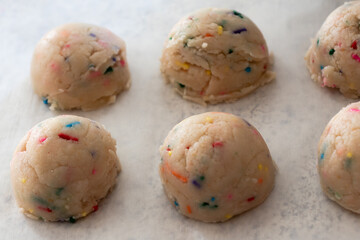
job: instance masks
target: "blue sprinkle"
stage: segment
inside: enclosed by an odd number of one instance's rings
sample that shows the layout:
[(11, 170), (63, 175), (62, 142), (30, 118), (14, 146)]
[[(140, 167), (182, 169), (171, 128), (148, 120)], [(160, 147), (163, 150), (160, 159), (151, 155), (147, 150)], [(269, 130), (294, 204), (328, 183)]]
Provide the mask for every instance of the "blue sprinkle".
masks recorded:
[(324, 68), (324, 66), (322, 65), (320, 65), (320, 69), (323, 70)]
[(253, 127), (252, 126), (249, 122), (244, 119), (243, 120), (249, 127)]
[(201, 185), (195, 180), (193, 180), (192, 183), (194, 185), (198, 188), (201, 188)]
[(96, 154), (96, 152), (94, 151), (90, 151), (91, 156), (94, 158)]
[(247, 73), (251, 72), (251, 67), (246, 67), (245, 70)]
[(215, 197), (212, 197), (211, 200), (212, 202), (215, 201)]
[(116, 62), (116, 58), (114, 57), (111, 59), (115, 62)]
[(238, 29), (232, 32), (235, 34), (239, 34), (248, 30), (245, 28), (240, 28), (242, 29)]
[(323, 160), (324, 158), (324, 153), (321, 153), (320, 159)]
[(45, 105), (48, 105), (48, 99), (46, 97), (42, 97), (42, 100)]
[(175, 200), (174, 203), (175, 206), (179, 206), (178, 202)]
[(93, 33), (88, 34), (92, 37), (96, 37), (97, 36)]
[(70, 123), (66, 125), (65, 126), (65, 127), (70, 128), (76, 125), (80, 124), (80, 122), (79, 121), (75, 121), (75, 122)]

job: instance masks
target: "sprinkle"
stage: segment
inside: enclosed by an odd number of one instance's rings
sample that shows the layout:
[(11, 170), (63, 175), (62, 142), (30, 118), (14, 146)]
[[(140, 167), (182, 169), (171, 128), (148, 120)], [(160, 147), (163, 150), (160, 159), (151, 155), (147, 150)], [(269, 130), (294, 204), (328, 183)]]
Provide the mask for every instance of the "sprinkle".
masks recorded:
[(201, 203), (201, 205), (202, 207), (209, 206), (209, 203), (208, 202), (205, 202)]
[(215, 36), (209, 33), (207, 33), (206, 32), (205, 37), (213, 37)]
[(218, 208), (218, 205), (214, 205), (212, 206), (208, 206), (211, 208)]
[(245, 28), (240, 28), (242, 29), (238, 29), (232, 32), (235, 34), (239, 34), (243, 32), (246, 32), (248, 30)]
[(112, 59), (115, 63), (116, 62), (116, 58), (114, 57), (112, 57)]
[(43, 143), (47, 138), (48, 137), (40, 137), (39, 139), (39, 143)]
[(105, 70), (104, 75), (105, 75), (109, 73), (113, 72), (113, 68), (110, 66)]
[(225, 218), (229, 219), (233, 217), (232, 216), (231, 214), (227, 214), (226, 216), (225, 214)]
[(333, 55), (335, 52), (334, 48), (333, 50), (332, 48), (329, 52), (329, 55)]
[(213, 73), (209, 70), (207, 70), (205, 71), (207, 75), (211, 76), (212, 74)]
[(45, 105), (48, 105), (48, 99), (46, 97), (42, 97), (42, 100)]
[(79, 125), (81, 123), (79, 121), (75, 121), (75, 122), (70, 123), (66, 125), (65, 126), (65, 127), (70, 128), (71, 128), (76, 125)]
[(174, 204), (177, 208), (179, 205), (177, 201), (175, 199)]
[(202, 48), (206, 48), (208, 45), (209, 44), (205, 42), (203, 43), (202, 44)]
[(180, 67), (184, 69), (184, 70), (188, 70), (189, 69), (189, 65), (187, 63), (183, 63), (178, 61), (175, 61), (175, 64)]
[(222, 26), (218, 26), (217, 29), (218, 35), (222, 35), (223, 31), (223, 27)]
[(212, 144), (213, 148), (218, 147), (224, 146), (223, 145), (223, 143), (221, 142), (215, 142)]
[(207, 116), (205, 120), (207, 121), (205, 122), (213, 123), (213, 119), (212, 118), (208, 116), (208, 118)]
[(263, 169), (263, 165), (262, 164), (258, 164), (258, 169), (261, 171)]
[(206, 176), (200, 176), (200, 180), (203, 181), (204, 181), (205, 177)]
[(187, 146), (186, 149), (189, 149), (191, 147)]
[(171, 156), (172, 155), (172, 151), (168, 151), (168, 155)]
[(124, 60), (120, 60), (120, 63), (123, 68), (125, 65), (125, 61)]
[(166, 150), (168, 151), (171, 151), (170, 145), (169, 144)]
[(232, 197), (232, 194), (228, 194), (227, 198), (230, 199), (232, 199), (233, 195)]
[(347, 155), (348, 158), (351, 158), (352, 157), (352, 153), (350, 152), (348, 152)]
[(35, 211), (32, 209), (27, 210), (31, 213), (33, 213)]
[(73, 216), (69, 218), (69, 222), (72, 223), (76, 223), (77, 220), (73, 217)]
[(94, 158), (96, 154), (96, 152), (94, 151), (90, 151), (91, 156)]
[(360, 57), (356, 54), (352, 54), (351, 57), (355, 60), (359, 62), (360, 62)]
[(78, 141), (78, 138), (74, 137), (68, 135), (63, 133), (59, 133), (58, 136), (63, 139), (67, 140)]
[(319, 46), (320, 41), (321, 40), (317, 39), (317, 46)]
[(233, 10), (233, 14), (241, 18), (244, 18), (243, 15), (235, 10)]
[(211, 197), (211, 200), (212, 202), (215, 201), (215, 197)]
[(351, 44), (351, 48), (355, 50), (357, 50), (357, 41), (356, 40)]
[(94, 212), (96, 212), (98, 209), (98, 205), (96, 205), (92, 207)]
[(92, 170), (92, 175), (95, 175), (96, 173), (96, 169), (94, 167)]
[(324, 68), (324, 66), (322, 65), (320, 65), (320, 69), (323, 70)]
[(201, 186), (195, 179), (194, 181), (193, 179), (192, 184), (198, 188), (201, 188)]
[(193, 213), (192, 212), (191, 208), (188, 204), (186, 207), (189, 214)]
[(251, 67), (246, 67), (245, 70), (247, 73), (251, 72)]
[(356, 108), (350, 108), (349, 111), (352, 112), (359, 112), (360, 110)]
[(57, 188), (55, 194), (58, 196), (60, 196), (61, 192), (65, 189), (63, 188)]
[(40, 206), (38, 206), (38, 209), (51, 213), (52, 211), (50, 208), (46, 207), (47, 208)]
[(96, 37), (97, 36), (93, 33), (88, 34), (92, 37)]
[(83, 217), (87, 216), (87, 214), (88, 213), (84, 212), (82, 214)]
[(259, 184), (263, 183), (263, 179), (261, 178), (259, 178), (258, 181)]
[(172, 37), (169, 37), (169, 40), (172, 40)]
[(345, 159), (345, 161), (344, 165), (345, 169), (349, 170), (351, 167), (352, 162), (352, 158), (349, 158), (349, 157)]
[(179, 88), (184, 88), (186, 86), (183, 84), (179, 83), (177, 84), (181, 87)]
[(22, 183), (26, 183), (27, 180), (24, 178), (22, 178), (21, 181)]
[(256, 197), (251, 197), (246, 200), (249, 202), (250, 202), (254, 200), (255, 198)]
[(320, 158), (322, 161), (324, 158), (324, 153), (325, 152), (321, 153)]
[(173, 175), (177, 178), (184, 183), (187, 183), (188, 181), (189, 180), (185, 177), (176, 172), (171, 169), (170, 168), (170, 167), (167, 161), (165, 163), (166, 170), (167, 168), (171, 173)]
[(229, 49), (228, 52), (228, 54), (232, 54), (234, 52), (233, 49)]
[(337, 192), (336, 191), (334, 195), (337, 200), (341, 200), (342, 199), (342, 195)]

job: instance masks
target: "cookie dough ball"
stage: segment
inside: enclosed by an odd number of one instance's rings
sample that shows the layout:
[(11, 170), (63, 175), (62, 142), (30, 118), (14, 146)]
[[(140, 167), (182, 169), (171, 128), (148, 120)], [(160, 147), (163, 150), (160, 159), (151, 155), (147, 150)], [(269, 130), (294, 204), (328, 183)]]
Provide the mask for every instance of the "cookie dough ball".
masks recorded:
[(359, 29), (360, 15), (360, 1), (348, 2), (338, 8), (330, 14), (320, 29), (312, 43), (305, 57), (306, 63), (312, 79), (323, 87), (338, 88), (343, 95), (352, 98), (356, 98), (360, 96), (360, 33)]
[(187, 217), (206, 222), (222, 222), (259, 205), (268, 197), (274, 186), (276, 168), (266, 144), (258, 131), (246, 121), (231, 114), (210, 112), (190, 117), (177, 124), (169, 133), (160, 149), (161, 160), (160, 167), (160, 175), (166, 195), (178, 211)]
[(356, 213), (360, 213), (360, 133), (360, 101), (349, 105), (343, 109), (330, 120), (321, 137), (318, 147), (318, 173), (319, 171), (321, 185), (324, 192), (329, 198), (343, 207)]
[(15, 198), (19, 207), (28, 217), (48, 221), (66, 221), (75, 222), (77, 218), (85, 217), (90, 213), (97, 210), (99, 201), (105, 197), (112, 189), (115, 184), (117, 175), (120, 171), (120, 163), (116, 153), (116, 142), (106, 130), (99, 124), (86, 118), (64, 115), (48, 119), (33, 127), (21, 141), (14, 154), (11, 164), (11, 177)]
[(73, 23), (58, 27), (46, 34), (37, 45), (34, 52), (31, 68), (31, 76), (34, 89), (36, 93), (42, 98), (44, 103), (49, 105), (52, 110), (57, 109), (61, 110), (74, 109), (91, 110), (107, 104), (113, 103), (119, 93), (129, 88), (130, 84), (130, 76), (126, 58), (126, 51), (124, 41), (105, 28), (100, 27), (88, 24), (77, 23)]
[(227, 102), (233, 101), (251, 92), (260, 86), (269, 82), (275, 78), (275, 74), (268, 70), (270, 64), (269, 55), (266, 43), (262, 34), (255, 24), (246, 16), (234, 10), (210, 8), (200, 10), (187, 16), (182, 19), (173, 27), (165, 44), (161, 60), (161, 70), (166, 81), (171, 83), (174, 88), (186, 99), (202, 104), (209, 103), (213, 104), (226, 101)]

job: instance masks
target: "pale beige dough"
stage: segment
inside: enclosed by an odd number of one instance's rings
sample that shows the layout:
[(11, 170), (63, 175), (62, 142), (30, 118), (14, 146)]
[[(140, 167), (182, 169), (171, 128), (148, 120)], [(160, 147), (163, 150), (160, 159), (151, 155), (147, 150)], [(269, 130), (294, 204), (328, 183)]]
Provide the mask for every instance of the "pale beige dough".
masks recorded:
[(354, 1), (345, 3), (330, 14), (322, 25), (306, 54), (305, 60), (312, 79), (323, 87), (338, 88), (343, 95), (352, 98), (356, 98), (360, 96), (360, 1)]
[(331, 199), (343, 207), (356, 213), (360, 213), (360, 147), (360, 102), (353, 103), (344, 108), (332, 118), (326, 127), (320, 139), (318, 146), (318, 170), (320, 177), (320, 183), (325, 194)]
[(57, 27), (45, 35), (36, 46), (33, 57), (31, 67), (31, 78), (35, 92), (42, 98), (44, 103), (49, 105), (52, 110), (57, 109), (61, 110), (74, 109), (91, 110), (107, 104), (113, 103), (119, 93), (129, 88), (131, 81), (126, 56), (125, 44), (123, 40), (108, 30), (104, 28), (88, 24), (78, 23), (72, 23)]
[(161, 160), (160, 167), (160, 176), (166, 195), (177, 210), (187, 217), (206, 222), (223, 222), (262, 203), (268, 196), (274, 187), (276, 168), (266, 144), (258, 131), (246, 121), (232, 114), (212, 112), (208, 112), (190, 117), (177, 124), (169, 133), (160, 149)]
[(46, 221), (68, 221), (73, 222), (77, 219), (86, 216), (90, 213), (97, 210), (99, 201), (105, 197), (115, 184), (117, 175), (120, 171), (120, 163), (116, 153), (116, 142), (106, 130), (98, 123), (86, 118), (68, 115), (64, 115), (45, 120), (32, 128), (21, 141), (16, 149), (11, 162), (11, 177), (14, 194), (17, 204), (28, 217)]
[(233, 101), (251, 92), (260, 86), (272, 81), (275, 77), (275, 72), (269, 71), (270, 63), (268, 49), (263, 35), (254, 23), (246, 16), (233, 10), (210, 8), (206, 8), (193, 13), (181, 19), (172, 29), (165, 44), (161, 59), (161, 70), (166, 81), (170, 83), (184, 98), (201, 104)]

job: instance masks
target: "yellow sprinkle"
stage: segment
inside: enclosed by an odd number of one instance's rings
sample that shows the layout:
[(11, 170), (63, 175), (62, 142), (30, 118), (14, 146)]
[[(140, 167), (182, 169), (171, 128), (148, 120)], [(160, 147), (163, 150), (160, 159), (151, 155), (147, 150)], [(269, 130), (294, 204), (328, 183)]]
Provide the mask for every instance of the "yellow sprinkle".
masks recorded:
[(87, 216), (87, 214), (88, 213), (84, 212), (82, 214), (83, 217)]
[(188, 70), (189, 69), (189, 65), (186, 63), (184, 63), (177, 61), (174, 63), (185, 70)]
[(22, 178), (21, 181), (22, 183), (26, 183), (27, 180), (24, 178)]
[(228, 219), (232, 218), (232, 215), (228, 214), (224, 216)]
[(27, 210), (31, 213), (33, 213), (35, 211), (32, 209)]
[(222, 35), (223, 31), (223, 27), (222, 26), (218, 26), (218, 29), (217, 30), (219, 35)]
[(207, 75), (211, 76), (212, 74), (210, 70), (207, 70), (205, 71)]
[(348, 158), (351, 158), (352, 157), (352, 153), (350, 152), (348, 152), (347, 155)]
[(258, 164), (258, 169), (261, 171), (263, 167), (262, 164)]
[(172, 151), (168, 151), (169, 156), (173, 155), (172, 154)]
[(206, 121), (210, 123), (213, 123), (213, 119), (210, 117), (206, 117)]

